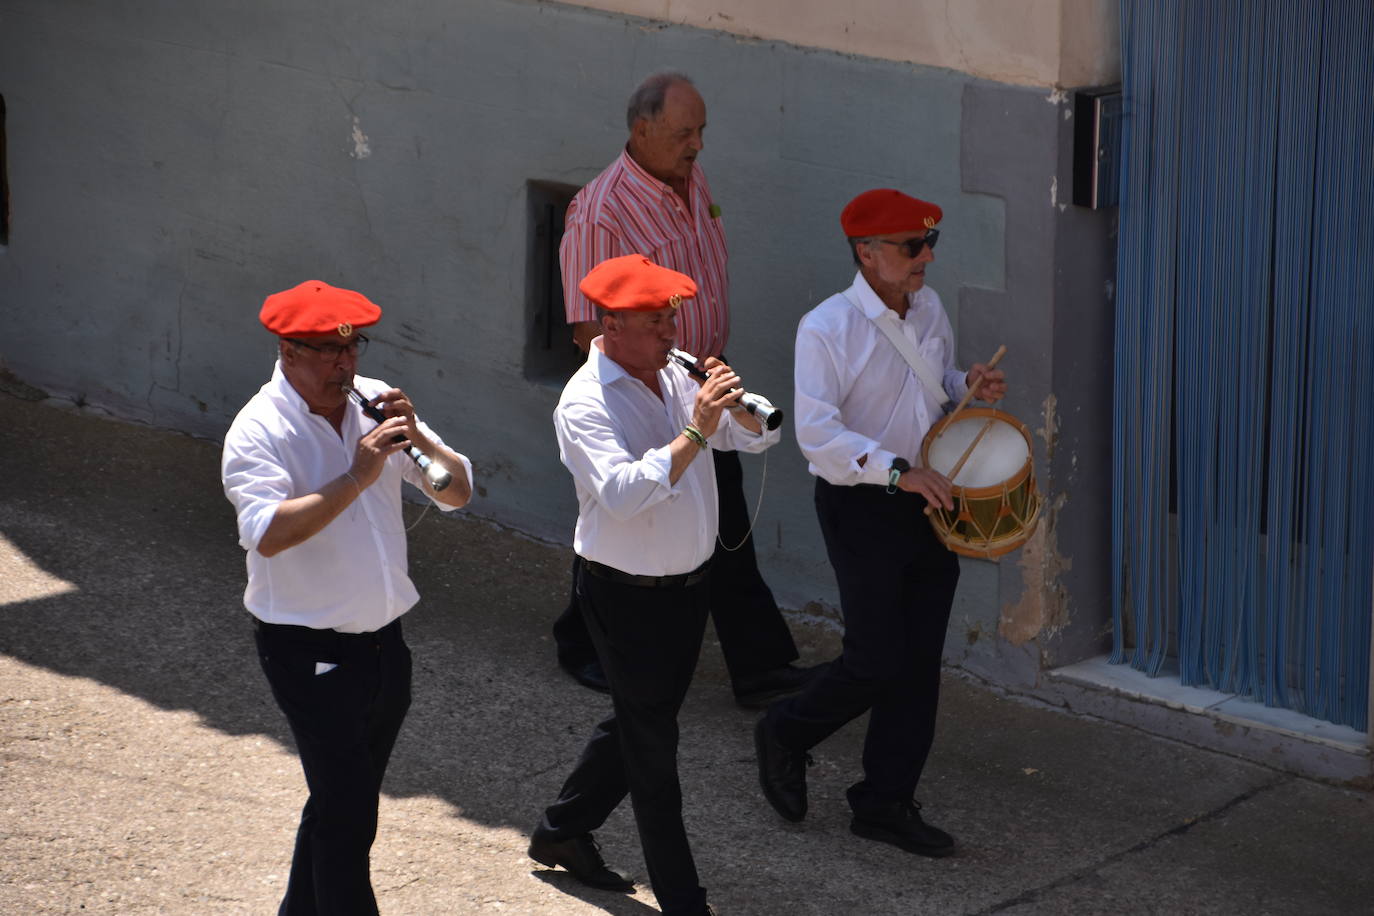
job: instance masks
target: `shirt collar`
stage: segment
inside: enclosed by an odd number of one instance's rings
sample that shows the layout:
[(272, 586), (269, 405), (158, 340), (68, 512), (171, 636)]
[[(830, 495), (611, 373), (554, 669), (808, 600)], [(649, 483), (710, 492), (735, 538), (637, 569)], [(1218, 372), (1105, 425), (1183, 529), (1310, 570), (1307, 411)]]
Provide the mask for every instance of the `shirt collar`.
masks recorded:
[[(902, 320), (895, 312), (886, 305), (871, 287), (863, 276), (861, 271), (857, 271), (851, 289), (854, 295), (850, 298), (855, 300), (866, 317), (873, 320), (880, 318), (885, 314), (890, 315), (892, 320), (898, 321)], [(908, 314), (917, 307), (917, 301), (920, 291), (907, 294)]]
[[(622, 380), (632, 380), (644, 384), (632, 376), (618, 363), (604, 353), (598, 343), (603, 339), (599, 336), (593, 339), (589, 349), (589, 360), (592, 364), (593, 373), (600, 383), (604, 386), (612, 385)], [(662, 370), (658, 370), (659, 378), (662, 385)]]
[[(656, 194), (675, 194), (672, 188), (649, 173), (631, 157), (626, 146), (622, 151), (620, 158), (620, 163), (628, 178), (644, 192)], [(688, 178), (688, 197), (692, 196), (697, 186), (696, 178), (701, 167), (694, 161), (693, 166)]]
[(628, 373), (616, 362), (605, 354), (601, 345), (603, 339), (600, 335), (592, 340), (589, 349), (589, 360), (596, 378), (604, 385), (612, 384), (622, 378), (628, 377)]
[(890, 313), (895, 317), (895, 313), (878, 297), (860, 271), (856, 271), (852, 289), (862, 312), (870, 319), (877, 319), (885, 313)]
[(273, 373), (268, 386), (270, 397), (284, 409), (304, 414), (309, 413), (309, 407), (302, 397), (294, 388), (285, 376), (279, 358), (274, 365)]

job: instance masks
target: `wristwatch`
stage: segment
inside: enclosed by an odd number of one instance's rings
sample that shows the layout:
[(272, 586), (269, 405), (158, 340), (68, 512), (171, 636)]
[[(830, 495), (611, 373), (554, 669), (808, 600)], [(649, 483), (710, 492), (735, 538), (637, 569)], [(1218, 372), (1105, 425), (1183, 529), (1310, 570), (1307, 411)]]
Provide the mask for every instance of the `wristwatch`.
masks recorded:
[(892, 494), (898, 492), (898, 483), (901, 476), (904, 472), (910, 469), (910, 464), (904, 459), (899, 456), (893, 459), (889, 472), (887, 488), (887, 493)]

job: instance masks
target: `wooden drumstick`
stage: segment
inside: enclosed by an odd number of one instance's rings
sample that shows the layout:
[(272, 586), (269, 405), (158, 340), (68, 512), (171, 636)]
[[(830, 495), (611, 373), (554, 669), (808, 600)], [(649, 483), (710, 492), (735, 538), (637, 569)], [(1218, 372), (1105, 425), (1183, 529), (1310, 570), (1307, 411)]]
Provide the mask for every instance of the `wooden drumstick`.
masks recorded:
[[(989, 418), (982, 427), (948, 474), (948, 478), (952, 483), (957, 477), (962, 468), (986, 433), (992, 428), (997, 421), (995, 418)], [(926, 515), (931, 515), (935, 510), (928, 504), (924, 510)]]
[[(971, 386), (966, 394), (949, 416), (953, 416), (965, 408), (980, 385), (976, 383)], [(994, 355), (986, 365), (986, 369), (993, 369), (1005, 354), (1006, 350), (1005, 345), (1000, 345), (998, 349)], [(984, 377), (980, 372), (978, 382), (980, 383)], [(953, 475), (950, 475), (952, 480)]]
[(989, 418), (963, 453), (950, 472), (949, 477), (952, 483), (983, 437), (993, 426), (997, 422), (995, 418)]
[[(995, 425), (996, 419), (990, 418), (983, 426), (961, 456), (947, 476), (952, 483), (983, 437)], [(952, 417), (965, 408), (979, 386), (976, 382), (969, 390), (949, 416)], [(999, 345), (998, 349), (986, 365), (987, 370), (994, 368), (1007, 351), (1005, 345)], [(924, 511), (928, 517), (935, 510), (928, 504)], [(980, 372), (978, 382), (980, 383), (983, 377)]]

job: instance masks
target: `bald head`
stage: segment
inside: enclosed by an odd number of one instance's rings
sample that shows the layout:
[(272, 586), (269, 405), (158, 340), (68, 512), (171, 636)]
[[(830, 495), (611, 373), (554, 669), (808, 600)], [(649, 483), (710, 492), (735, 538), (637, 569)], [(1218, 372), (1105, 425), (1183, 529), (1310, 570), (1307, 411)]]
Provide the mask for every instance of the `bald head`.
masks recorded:
[(662, 111), (669, 86), (681, 84), (695, 88), (692, 79), (679, 71), (663, 70), (651, 74), (642, 81), (632, 94), (627, 105), (627, 127), (632, 130), (636, 121), (640, 119), (654, 120)]
[(631, 158), (654, 177), (677, 189), (685, 187), (697, 157), (703, 147), (703, 135), (706, 124), (706, 105), (690, 79), (679, 73), (665, 71), (649, 76), (632, 95), (626, 112), (630, 135), (627, 146)]

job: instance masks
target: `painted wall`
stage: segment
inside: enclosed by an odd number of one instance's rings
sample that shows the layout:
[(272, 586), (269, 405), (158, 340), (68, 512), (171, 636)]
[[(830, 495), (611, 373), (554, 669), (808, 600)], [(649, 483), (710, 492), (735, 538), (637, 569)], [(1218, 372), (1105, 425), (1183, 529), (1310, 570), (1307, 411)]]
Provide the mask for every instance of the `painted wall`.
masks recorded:
[(630, 14), (663, 22), (714, 29), (749, 39), (776, 40), (855, 55), (950, 69), (977, 77), (1016, 85), (1058, 87), (1104, 84), (1117, 81), (1120, 71), (1119, 0), (898, 0), (852, 0), (846, 4), (814, 0), (736, 0), (728, 5), (711, 0), (587, 0), (577, 5)]
[[(853, 278), (837, 215), (848, 198), (872, 186), (896, 186), (943, 204), (947, 218), (930, 281), (952, 313), (965, 365), (1008, 345), (1012, 412), (1037, 429), (1042, 489), (1063, 505), (1034, 546), (997, 564), (966, 561), (948, 649), (959, 660), (998, 679), (1035, 680), (1053, 639), (1089, 644), (1106, 611), (1091, 553), (1105, 549), (1105, 466), (1085, 477), (1081, 463), (1108, 433), (1092, 383), (1106, 356), (1079, 347), (1109, 326), (1107, 224), (1066, 204), (1069, 102), (1062, 92), (992, 83), (955, 71), (755, 41), (571, 6), (513, 0), (475, 0), (459, 5), (402, 0), (384, 5), (288, 0), (247, 13), (210, 2), (8, 0), (0, 14), (0, 93), (6, 101), (12, 217), (9, 245), (0, 251), (1, 364), (27, 382), (150, 423), (216, 437), (270, 371), (275, 346), (255, 320), (264, 295), (312, 277), (365, 291), (386, 309), (362, 371), (404, 386), (428, 421), (475, 461), (480, 487), (471, 511), (566, 543), (576, 507), (548, 422), (559, 386), (525, 379), (529, 181), (582, 185), (620, 151), (627, 94), (645, 73), (666, 66), (694, 73), (710, 110), (704, 165), (730, 236), (734, 328), (729, 353), (751, 387), (787, 407), (792, 401), (792, 336), (801, 314)], [(791, 437), (769, 455), (756, 537), (764, 571), (785, 605), (826, 613), (836, 597), (811, 507), (811, 478)], [(746, 460), (751, 498), (766, 473), (763, 460)]]

